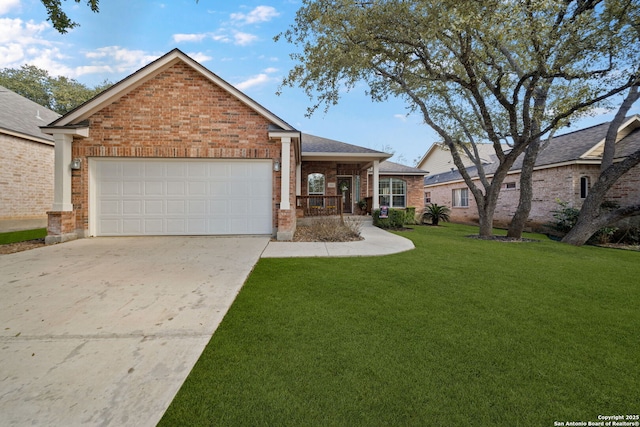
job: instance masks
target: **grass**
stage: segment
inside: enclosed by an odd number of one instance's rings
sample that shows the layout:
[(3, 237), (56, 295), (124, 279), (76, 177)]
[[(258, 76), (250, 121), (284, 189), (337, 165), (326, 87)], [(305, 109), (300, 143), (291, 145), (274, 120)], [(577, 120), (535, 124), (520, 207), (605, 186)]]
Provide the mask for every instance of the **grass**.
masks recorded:
[(47, 233), (47, 228), (40, 228), (38, 229), (19, 231), (0, 233), (0, 245), (21, 242), (25, 241), (38, 239), (46, 237)]
[(535, 236), (535, 243), (508, 243), (465, 238), (477, 229), (450, 223), (440, 227), (420, 227), (400, 234), (415, 241), (416, 250), (386, 257), (322, 259), (261, 259), (159, 425), (370, 426), (408, 425), (551, 426), (556, 421), (597, 421), (598, 414), (637, 414), (640, 407), (638, 380), (640, 376), (640, 257), (639, 253), (591, 247), (576, 248)]

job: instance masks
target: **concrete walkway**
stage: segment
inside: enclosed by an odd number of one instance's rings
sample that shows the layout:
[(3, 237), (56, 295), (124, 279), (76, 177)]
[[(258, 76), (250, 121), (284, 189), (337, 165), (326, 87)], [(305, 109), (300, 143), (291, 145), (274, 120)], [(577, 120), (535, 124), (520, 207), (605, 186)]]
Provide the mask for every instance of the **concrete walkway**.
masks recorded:
[(387, 255), (407, 251), (415, 248), (412, 241), (403, 237), (390, 233), (372, 225), (372, 221), (363, 221), (361, 229), (361, 235), (364, 240), (352, 242), (331, 243), (313, 242), (283, 242), (271, 241), (262, 255), (263, 258), (315, 257), (342, 257)]

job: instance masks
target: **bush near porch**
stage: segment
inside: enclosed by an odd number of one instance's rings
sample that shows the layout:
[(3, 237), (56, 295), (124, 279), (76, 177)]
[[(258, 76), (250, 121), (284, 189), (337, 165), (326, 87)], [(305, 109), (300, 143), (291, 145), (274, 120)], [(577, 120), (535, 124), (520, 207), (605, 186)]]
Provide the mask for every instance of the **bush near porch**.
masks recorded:
[(529, 243), (509, 243), (466, 238), (476, 233), (478, 228), (448, 223), (440, 227), (417, 226), (413, 231), (397, 233), (413, 240), (416, 250), (383, 257), (284, 259), (261, 259), (161, 422), (161, 426), (247, 425), (312, 426), (435, 425), (548, 426), (559, 420), (597, 421), (598, 414), (637, 414), (640, 403), (636, 380), (640, 377), (640, 356), (637, 350), (637, 332), (640, 328), (640, 286), (640, 253), (592, 247), (575, 247), (552, 241), (541, 235), (525, 235), (540, 241)]

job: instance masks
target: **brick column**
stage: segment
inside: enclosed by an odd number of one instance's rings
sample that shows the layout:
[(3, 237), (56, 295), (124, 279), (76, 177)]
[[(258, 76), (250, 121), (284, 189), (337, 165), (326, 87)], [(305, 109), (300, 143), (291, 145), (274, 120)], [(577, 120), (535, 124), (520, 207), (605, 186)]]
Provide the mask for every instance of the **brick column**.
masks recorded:
[(48, 219), (47, 235), (45, 238), (45, 243), (50, 244), (59, 243), (71, 240), (77, 239), (76, 226), (76, 215), (75, 211), (47, 211)]

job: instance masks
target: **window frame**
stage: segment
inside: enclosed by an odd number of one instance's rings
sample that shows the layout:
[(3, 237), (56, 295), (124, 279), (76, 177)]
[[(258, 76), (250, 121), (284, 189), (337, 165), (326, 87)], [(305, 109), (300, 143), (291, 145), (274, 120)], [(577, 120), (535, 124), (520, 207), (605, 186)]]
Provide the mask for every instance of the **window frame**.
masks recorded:
[(586, 199), (589, 193), (590, 187), (590, 180), (589, 176), (581, 176), (580, 179), (580, 198), (582, 199)]
[[(407, 192), (408, 186), (406, 180), (398, 178), (388, 177), (379, 179), (378, 187), (379, 193), (379, 206), (388, 206), (389, 208), (400, 209), (406, 209), (407, 203)], [(403, 189), (403, 193), (394, 193), (394, 181), (402, 184)], [(393, 202), (395, 197), (403, 197), (403, 205), (401, 206), (395, 205)], [(383, 193), (382, 185), (388, 183), (388, 193)], [(388, 197), (390, 203), (383, 203), (383, 197)]]
[[(312, 206), (312, 196), (317, 196), (321, 197), (322, 204), (318, 205), (313, 205), (314, 206), (318, 206), (324, 208), (325, 201), (324, 197), (326, 194), (326, 178), (325, 174), (317, 172), (307, 174), (307, 194), (309, 197), (309, 205)], [(322, 192), (316, 191), (311, 192), (311, 182), (312, 176), (318, 176), (322, 177)]]
[[(452, 190), (452, 207), (457, 208), (469, 208), (469, 188), (458, 188)], [(456, 193), (460, 193), (460, 197), (456, 197)], [(464, 198), (463, 196), (464, 193)]]

